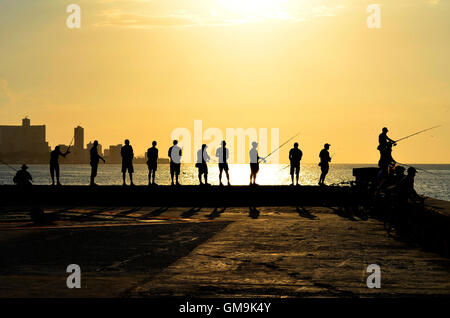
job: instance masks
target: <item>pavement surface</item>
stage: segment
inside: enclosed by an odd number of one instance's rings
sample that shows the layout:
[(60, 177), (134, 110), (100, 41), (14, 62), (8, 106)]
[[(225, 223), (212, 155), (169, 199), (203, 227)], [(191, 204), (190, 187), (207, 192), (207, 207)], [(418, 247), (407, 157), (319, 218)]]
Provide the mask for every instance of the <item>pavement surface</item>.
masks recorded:
[[(402, 238), (388, 236), (380, 221), (361, 216), (349, 215), (335, 207), (242, 207), (224, 208), (178, 207), (46, 207), (45, 212), (56, 219), (50, 224), (38, 226), (31, 223), (27, 207), (0, 207), (0, 297), (165, 297), (169, 296), (200, 297), (385, 297), (435, 295), (450, 295), (450, 260), (433, 253), (423, 251), (413, 243)], [(68, 264), (78, 264), (81, 269), (81, 289), (69, 289), (66, 285)], [(381, 289), (367, 288), (367, 266), (371, 264), (378, 264), (381, 270)]]

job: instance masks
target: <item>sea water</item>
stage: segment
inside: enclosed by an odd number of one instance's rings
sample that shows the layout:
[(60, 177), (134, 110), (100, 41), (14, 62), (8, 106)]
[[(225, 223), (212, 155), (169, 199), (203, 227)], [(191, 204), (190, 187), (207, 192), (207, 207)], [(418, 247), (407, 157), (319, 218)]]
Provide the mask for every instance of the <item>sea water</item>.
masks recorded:
[[(450, 165), (414, 165), (418, 170), (415, 184), (416, 190), (419, 194), (444, 200), (450, 201)], [(285, 164), (260, 164), (260, 170), (257, 176), (257, 183), (261, 185), (289, 185), (291, 181), (289, 173), (289, 166)], [(90, 180), (90, 166), (86, 164), (61, 164), (60, 169), (60, 182), (64, 185), (88, 185)], [(326, 184), (334, 184), (354, 180), (352, 173), (353, 168), (377, 166), (364, 164), (332, 164), (326, 179)], [(122, 185), (121, 164), (100, 164), (96, 181), (100, 185)], [(229, 164), (230, 181), (232, 185), (249, 185), (250, 167), (246, 164)], [(317, 185), (321, 169), (315, 164), (301, 164), (300, 183), (304, 185)], [(33, 178), (33, 184), (40, 185), (50, 185), (51, 181), (48, 165), (29, 165), (29, 171)], [(181, 168), (180, 183), (186, 185), (198, 185), (198, 170), (192, 165), (183, 164)], [(136, 185), (148, 185), (148, 170), (146, 164), (135, 164), (133, 180)], [(163, 185), (170, 185), (169, 164), (159, 164), (156, 176), (156, 183)], [(11, 168), (5, 165), (0, 165), (0, 184), (13, 184), (12, 180), (15, 173)], [(219, 170), (217, 164), (209, 164), (208, 183), (215, 185), (219, 184)], [(222, 182), (226, 184), (225, 172), (222, 177)], [(21, 165), (12, 165), (14, 169), (19, 169)], [(126, 183), (129, 183), (128, 174)]]

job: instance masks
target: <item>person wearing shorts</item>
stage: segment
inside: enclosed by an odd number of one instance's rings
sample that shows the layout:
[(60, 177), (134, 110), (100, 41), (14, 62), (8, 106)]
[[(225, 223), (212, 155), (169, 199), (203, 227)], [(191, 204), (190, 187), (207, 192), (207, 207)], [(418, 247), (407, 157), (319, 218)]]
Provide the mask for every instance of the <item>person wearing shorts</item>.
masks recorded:
[(126, 140), (125, 141), (125, 145), (121, 148), (122, 164), (123, 186), (126, 186), (126, 172), (128, 171), (130, 179), (130, 186), (134, 186), (133, 180), (132, 176), (134, 172), (132, 161), (134, 157), (133, 149), (128, 139)]

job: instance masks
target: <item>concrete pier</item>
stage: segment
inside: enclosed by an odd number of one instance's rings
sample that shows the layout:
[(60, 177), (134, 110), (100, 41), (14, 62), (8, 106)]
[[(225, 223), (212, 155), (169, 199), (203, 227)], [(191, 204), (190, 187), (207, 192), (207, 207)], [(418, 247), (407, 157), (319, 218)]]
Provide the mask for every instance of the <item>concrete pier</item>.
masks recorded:
[[(104, 206), (43, 206), (47, 214), (59, 214), (52, 224), (37, 226), (30, 221), (28, 206), (2, 206), (0, 213), (0, 297), (151, 297), (170, 296), (215, 297), (384, 297), (431, 295), (450, 295), (450, 260), (436, 253), (426, 251), (414, 241), (386, 234), (382, 221), (352, 214), (338, 207), (288, 206), (230, 207)], [(70, 264), (79, 264), (82, 272), (82, 289), (68, 289), (66, 285), (66, 267)], [(367, 288), (367, 267), (372, 263), (381, 267), (381, 289)], [(429, 206), (443, 215), (448, 213), (448, 204), (433, 200)]]

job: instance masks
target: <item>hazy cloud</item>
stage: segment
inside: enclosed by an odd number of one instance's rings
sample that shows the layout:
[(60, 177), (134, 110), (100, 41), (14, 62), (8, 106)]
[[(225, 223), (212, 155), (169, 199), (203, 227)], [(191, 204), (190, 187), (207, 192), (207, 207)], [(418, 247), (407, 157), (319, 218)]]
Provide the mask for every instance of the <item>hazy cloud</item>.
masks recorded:
[(0, 79), (0, 106), (7, 106), (5, 105), (15, 104), (18, 98), (18, 96), (11, 90), (7, 81), (3, 79)]
[(114, 10), (110, 11), (104, 11), (101, 15), (101, 20), (93, 25), (100, 27), (106, 27), (110, 26), (117, 27), (143, 28), (159, 26), (184, 26), (193, 25), (198, 23), (195, 18), (184, 15), (153, 16), (131, 13), (126, 13), (119, 10)]
[[(256, 5), (255, 10), (246, 9), (238, 10), (239, 7), (227, 6), (219, 0), (218, 2), (211, 2), (209, 6), (205, 6), (200, 9), (198, 7), (187, 9), (177, 9), (173, 7), (161, 5), (158, 9), (145, 6), (140, 11), (137, 7), (126, 10), (119, 6), (101, 12), (99, 16), (99, 21), (93, 25), (97, 27), (117, 27), (140, 28), (167, 27), (202, 26), (225, 25), (230, 25), (250, 23), (259, 23), (282, 22), (293, 23), (313, 19), (319, 17), (335, 16), (344, 6), (340, 5), (334, 6), (319, 5), (312, 3), (296, 8), (287, 6), (285, 2), (273, 2), (271, 7), (267, 1), (266, 6), (260, 5)], [(101, 0), (112, 3), (122, 1), (120, 0)], [(136, 1), (146, 1), (144, 0), (133, 0)], [(154, 4), (158, 2), (151, 2)]]

